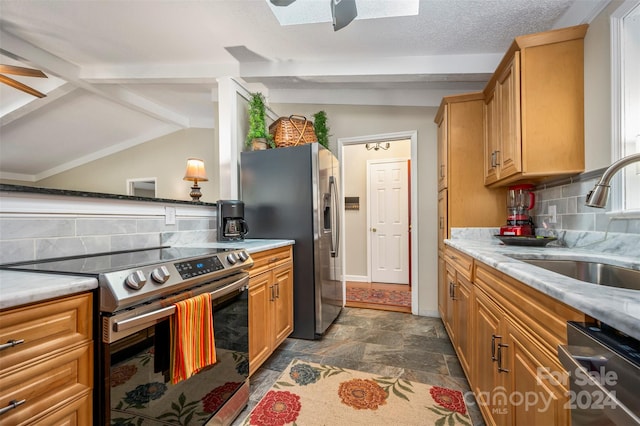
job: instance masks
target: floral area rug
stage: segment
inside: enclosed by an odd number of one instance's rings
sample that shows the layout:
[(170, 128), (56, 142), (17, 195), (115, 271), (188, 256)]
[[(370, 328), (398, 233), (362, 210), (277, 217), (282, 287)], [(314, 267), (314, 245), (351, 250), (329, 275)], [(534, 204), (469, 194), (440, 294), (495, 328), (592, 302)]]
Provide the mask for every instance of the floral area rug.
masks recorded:
[(407, 381), (402, 379), (378, 376), (367, 373), (297, 360), (293, 360), (276, 382), (244, 420), (243, 426), (272, 426), (295, 425), (299, 426), (330, 425), (403, 425), (408, 426), (439, 425), (472, 425), (461, 391)]
[[(248, 372), (248, 360), (242, 353), (217, 349), (218, 363), (206, 368), (179, 385), (172, 385), (170, 380), (162, 373), (154, 372), (154, 348), (148, 348), (137, 355), (114, 366), (111, 372), (111, 425), (127, 426), (202, 425), (218, 410), (227, 399), (244, 381)], [(221, 370), (216, 368), (222, 362), (235, 366), (235, 370), (228, 368)]]
[(347, 288), (346, 297), (346, 301), (381, 304), (407, 307), (411, 307), (411, 293), (407, 291), (387, 290), (360, 288)]

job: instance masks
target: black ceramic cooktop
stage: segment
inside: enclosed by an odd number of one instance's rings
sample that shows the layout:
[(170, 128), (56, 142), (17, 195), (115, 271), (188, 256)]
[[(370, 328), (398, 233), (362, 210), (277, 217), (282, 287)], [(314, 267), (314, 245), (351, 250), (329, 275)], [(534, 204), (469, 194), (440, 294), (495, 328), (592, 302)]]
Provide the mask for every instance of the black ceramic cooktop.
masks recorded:
[(104, 273), (120, 270), (124, 270), (147, 265), (162, 264), (194, 257), (204, 257), (223, 252), (235, 250), (231, 248), (189, 248), (159, 247), (147, 249), (106, 253), (100, 253), (77, 256), (54, 258), (0, 265), (0, 269), (19, 270), (25, 271), (94, 276)]

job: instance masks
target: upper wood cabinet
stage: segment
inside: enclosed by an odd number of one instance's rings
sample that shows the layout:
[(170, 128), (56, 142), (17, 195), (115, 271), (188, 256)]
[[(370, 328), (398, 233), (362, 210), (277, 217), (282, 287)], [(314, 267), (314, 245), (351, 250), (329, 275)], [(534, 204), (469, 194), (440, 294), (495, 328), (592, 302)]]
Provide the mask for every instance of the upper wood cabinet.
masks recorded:
[(517, 37), (503, 58), (484, 90), (484, 184), (492, 186), (504, 186), (519, 182), (536, 182), (547, 178), (573, 175), (584, 171), (584, 63), (583, 42), (588, 26), (583, 25)]
[(448, 139), (447, 135), (448, 119), (447, 121), (448, 113), (448, 105), (444, 104), (439, 112), (439, 115), (436, 119), (437, 126), (438, 159), (438, 192), (448, 187), (447, 179), (448, 157)]
[(483, 117), (484, 95), (481, 91), (472, 93), (444, 97), (434, 120), (438, 127), (438, 175), (439, 189), (438, 208), (439, 250), (443, 249), (442, 240), (450, 237), (450, 228), (455, 227), (479, 227), (500, 226), (506, 219), (506, 194), (503, 188), (493, 189), (485, 187), (483, 179), (484, 174), (483, 154), (484, 150), (483, 139)]

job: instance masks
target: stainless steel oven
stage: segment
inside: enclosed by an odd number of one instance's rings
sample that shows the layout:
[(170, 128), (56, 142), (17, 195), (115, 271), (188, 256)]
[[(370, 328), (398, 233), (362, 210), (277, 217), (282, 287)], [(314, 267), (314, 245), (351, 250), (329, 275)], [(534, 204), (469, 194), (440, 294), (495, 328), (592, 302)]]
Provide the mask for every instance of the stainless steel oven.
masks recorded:
[(605, 324), (593, 323), (567, 322), (568, 346), (558, 346), (560, 360), (569, 374), (570, 386), (568, 406), (571, 410), (572, 426), (603, 426), (614, 425), (625, 426), (640, 425), (640, 345), (638, 341), (615, 330)]
[[(229, 425), (248, 403), (249, 391), (248, 370), (248, 269), (254, 262), (245, 250), (222, 249), (160, 248), (43, 260), (3, 266), (3, 268), (42, 272), (97, 276), (99, 283), (99, 306), (96, 317), (99, 322), (96, 350), (95, 423), (102, 425), (151, 425), (170, 424), (193, 425)], [(211, 294), (216, 362), (183, 381), (173, 385), (170, 377), (171, 341), (170, 323), (175, 311), (175, 303), (204, 293)]]

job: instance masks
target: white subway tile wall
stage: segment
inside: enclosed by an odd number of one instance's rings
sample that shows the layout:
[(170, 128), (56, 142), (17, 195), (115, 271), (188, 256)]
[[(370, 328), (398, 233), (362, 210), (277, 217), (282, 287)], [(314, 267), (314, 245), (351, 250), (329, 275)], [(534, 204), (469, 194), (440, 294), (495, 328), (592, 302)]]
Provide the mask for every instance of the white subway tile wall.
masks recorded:
[[(611, 210), (610, 203), (603, 209), (585, 206), (586, 195), (596, 184), (599, 178), (594, 178), (578, 182), (536, 190), (536, 205), (533, 211), (534, 221), (537, 228), (544, 228), (545, 223), (549, 228), (557, 230), (591, 231), (633, 234), (640, 234), (640, 218), (622, 217), (610, 214)], [(548, 210), (548, 205), (555, 205), (557, 210), (557, 224), (549, 223)]]
[(190, 217), (182, 218), (178, 217), (175, 225), (165, 225), (165, 221), (156, 217), (130, 216), (92, 217), (86, 214), (76, 216), (67, 215), (63, 218), (52, 215), (29, 214), (24, 217), (13, 214), (9, 216), (0, 216), (0, 264), (38, 259), (94, 253), (154, 247), (174, 244), (178, 242), (215, 241), (216, 235), (216, 220), (209, 217), (199, 218)]

